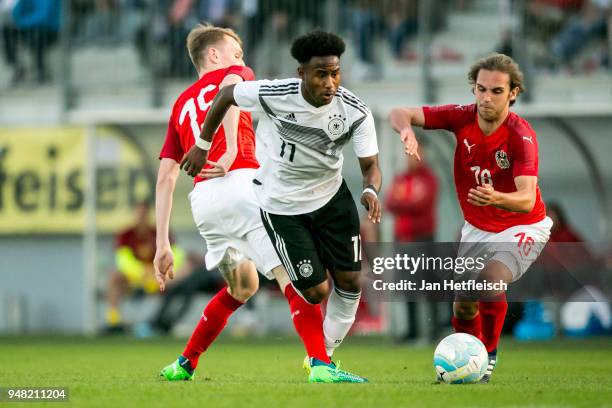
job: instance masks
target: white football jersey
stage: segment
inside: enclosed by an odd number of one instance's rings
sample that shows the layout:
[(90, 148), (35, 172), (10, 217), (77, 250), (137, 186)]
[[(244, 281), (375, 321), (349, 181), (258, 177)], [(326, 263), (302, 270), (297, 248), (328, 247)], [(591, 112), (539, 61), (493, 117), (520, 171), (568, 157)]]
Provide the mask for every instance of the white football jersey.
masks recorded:
[(357, 157), (368, 157), (378, 154), (377, 138), (372, 114), (362, 101), (344, 87), (339, 88), (331, 103), (317, 108), (308, 103), (301, 94), (301, 79), (249, 81), (238, 83), (234, 89), (234, 98), (240, 108), (247, 111), (263, 113), (256, 131), (258, 156), (261, 166), (255, 175), (254, 188), (260, 207), (271, 214), (294, 215), (312, 212), (324, 206), (340, 188), (342, 181), (341, 171), (343, 160), (342, 149), (351, 139)]

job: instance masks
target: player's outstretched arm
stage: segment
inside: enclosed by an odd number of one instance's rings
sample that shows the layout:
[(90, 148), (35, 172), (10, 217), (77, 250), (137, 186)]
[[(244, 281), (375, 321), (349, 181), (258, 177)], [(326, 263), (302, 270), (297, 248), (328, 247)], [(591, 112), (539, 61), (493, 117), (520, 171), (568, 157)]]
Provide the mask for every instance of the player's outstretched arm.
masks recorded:
[[(237, 142), (238, 136), (238, 130), (240, 118), (240, 109), (236, 106), (230, 106), (222, 121), (226, 143), (226, 152), (221, 156), (217, 162), (206, 162), (214, 167), (211, 169), (203, 169), (198, 176), (206, 178), (213, 178), (222, 177), (228, 172), (235, 160), (238, 152), (238, 146)], [(234, 74), (228, 74), (223, 80), (218, 87), (222, 89), (226, 87), (243, 81), (241, 76)]]
[(412, 126), (416, 126), (423, 127), (425, 123), (425, 119), (423, 109), (419, 107), (415, 108), (401, 107), (403, 108), (393, 108), (389, 116), (389, 120), (394, 130), (400, 134), (400, 139), (404, 145), (406, 154), (411, 155), (409, 156), (416, 155), (417, 160), (421, 160), (418, 154), (418, 142)]
[(196, 140), (196, 144), (191, 148), (182, 161), (180, 165), (180, 169), (184, 169), (190, 176), (195, 177), (202, 169), (206, 161), (214, 134), (218, 128), (227, 112), (232, 105), (237, 105), (233, 95), (235, 85), (230, 85), (221, 89), (215, 97), (206, 117), (201, 134)]
[(156, 278), (160, 286), (161, 291), (165, 291), (165, 283), (167, 276), (172, 280), (174, 276), (173, 265), (174, 264), (169, 235), (169, 225), (172, 206), (172, 199), (179, 171), (179, 166), (177, 162), (172, 159), (166, 158), (162, 158), (157, 176), (156, 191), (155, 213), (156, 219), (156, 252), (153, 264)]
[(518, 176), (514, 178), (517, 191), (509, 193), (505, 193), (497, 191), (489, 184), (479, 186), (475, 189), (471, 189), (468, 193), (468, 203), (478, 206), (483, 206), (492, 205), (508, 211), (515, 212), (528, 213), (533, 209), (536, 200), (537, 176)]
[(379, 223), (381, 218), (381, 205), (378, 196), (382, 182), (382, 176), (378, 162), (378, 155), (367, 157), (360, 157), (358, 158), (362, 173), (364, 190), (363, 190), (360, 202), (368, 211), (368, 219), (375, 223)]

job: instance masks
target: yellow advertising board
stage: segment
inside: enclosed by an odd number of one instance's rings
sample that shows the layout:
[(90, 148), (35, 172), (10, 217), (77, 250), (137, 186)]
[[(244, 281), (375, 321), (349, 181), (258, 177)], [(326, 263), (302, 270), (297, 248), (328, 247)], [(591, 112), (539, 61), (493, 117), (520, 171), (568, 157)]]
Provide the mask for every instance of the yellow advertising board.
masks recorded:
[(139, 146), (137, 142), (119, 128), (109, 127), (96, 127), (93, 132), (91, 150), (87, 148), (86, 128), (82, 127), (17, 127), (0, 129), (0, 234), (82, 233), (86, 224), (85, 219), (86, 170), (89, 161), (94, 161), (95, 177), (96, 225), (99, 232), (115, 232), (131, 223), (133, 216), (133, 206), (144, 200), (151, 200), (153, 196), (154, 172), (145, 152)]

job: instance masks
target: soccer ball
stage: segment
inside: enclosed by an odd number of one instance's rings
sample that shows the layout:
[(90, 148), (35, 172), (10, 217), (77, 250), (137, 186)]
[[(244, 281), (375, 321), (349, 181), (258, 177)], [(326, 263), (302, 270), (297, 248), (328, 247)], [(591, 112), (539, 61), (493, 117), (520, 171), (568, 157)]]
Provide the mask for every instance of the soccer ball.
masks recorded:
[(482, 342), (477, 338), (469, 334), (463, 333), (457, 333), (448, 336), (441, 341), (436, 348), (434, 354), (434, 366), (437, 376), (438, 381), (442, 381), (450, 384), (458, 384), (477, 383), (484, 375), (488, 365), (488, 354), (486, 349)]

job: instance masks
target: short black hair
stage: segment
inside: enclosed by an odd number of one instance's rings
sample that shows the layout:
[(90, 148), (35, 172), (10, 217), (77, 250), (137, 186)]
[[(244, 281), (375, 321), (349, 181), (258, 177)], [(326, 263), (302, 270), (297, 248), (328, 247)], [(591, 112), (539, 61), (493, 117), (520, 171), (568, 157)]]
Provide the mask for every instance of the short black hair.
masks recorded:
[(306, 63), (310, 61), (312, 57), (333, 56), (340, 57), (344, 52), (346, 47), (344, 41), (338, 35), (320, 30), (315, 30), (301, 36), (294, 40), (291, 49), (291, 55), (300, 63)]

